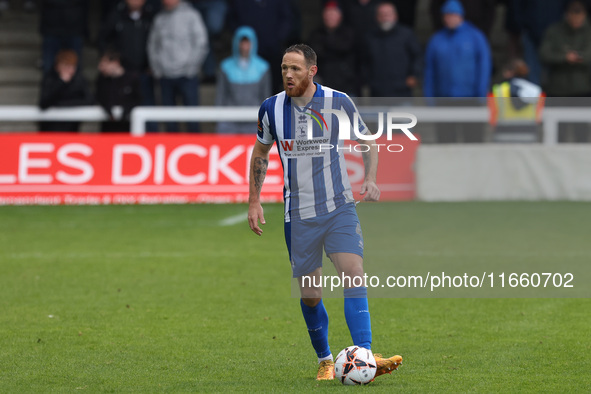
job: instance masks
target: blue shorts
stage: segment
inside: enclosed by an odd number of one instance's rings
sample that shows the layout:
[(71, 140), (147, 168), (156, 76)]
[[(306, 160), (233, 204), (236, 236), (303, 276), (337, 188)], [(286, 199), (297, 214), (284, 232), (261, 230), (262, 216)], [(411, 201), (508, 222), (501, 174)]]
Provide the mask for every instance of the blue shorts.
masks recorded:
[(363, 238), (360, 223), (356, 211), (354, 203), (349, 203), (328, 214), (308, 219), (289, 222), (285, 222), (285, 237), (292, 268), (293, 277), (297, 278), (310, 273), (322, 266), (322, 254), (323, 248), (327, 255), (334, 253), (352, 253), (363, 257)]

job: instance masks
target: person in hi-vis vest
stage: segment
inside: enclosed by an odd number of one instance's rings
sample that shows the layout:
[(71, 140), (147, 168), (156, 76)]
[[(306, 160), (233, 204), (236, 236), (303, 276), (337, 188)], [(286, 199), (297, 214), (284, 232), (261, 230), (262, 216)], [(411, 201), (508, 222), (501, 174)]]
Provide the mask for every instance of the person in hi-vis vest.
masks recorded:
[(545, 97), (541, 87), (525, 79), (529, 73), (529, 69), (526, 63), (521, 59), (514, 59), (505, 65), (503, 72), (504, 81), (493, 86), (489, 99), (489, 106), (491, 115), (490, 122), (494, 129), (493, 142), (539, 142), (539, 126), (544, 105)]

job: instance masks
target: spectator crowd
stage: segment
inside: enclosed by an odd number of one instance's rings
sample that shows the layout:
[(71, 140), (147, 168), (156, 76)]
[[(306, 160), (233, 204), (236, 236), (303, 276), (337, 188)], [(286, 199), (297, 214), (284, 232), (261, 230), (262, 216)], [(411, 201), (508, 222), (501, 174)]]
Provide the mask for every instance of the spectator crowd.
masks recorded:
[[(491, 50), (490, 40), (499, 3), (506, 8), (504, 26), (509, 38), (503, 58), (513, 65), (517, 60), (528, 75), (519, 74), (520, 79), (540, 88), (527, 91), (543, 91), (550, 97), (589, 97), (591, 93), (591, 25), (588, 20), (589, 0), (549, 0), (542, 2), (534, 0), (430, 0), (429, 15), (434, 31), (424, 48), (416, 35), (417, 0), (323, 0), (320, 25), (306, 37), (302, 37), (302, 8), (299, 0), (102, 0), (101, 26), (95, 41), (101, 55), (93, 96), (80, 66), (84, 43), (88, 38), (89, 0), (39, 0), (36, 6), (40, 15), (43, 77), (40, 102), (42, 108), (100, 103), (112, 120), (103, 124), (103, 131), (128, 131), (130, 110), (135, 106), (174, 105), (197, 106), (199, 102), (201, 83), (216, 83), (216, 106), (259, 105), (265, 98), (282, 90), (280, 65), (284, 47), (297, 41), (309, 44), (318, 54), (318, 81), (353, 96), (368, 95), (372, 97), (484, 97), (499, 90), (492, 85), (495, 59)], [(217, 132), (251, 132), (249, 127), (221, 122)], [(43, 124), (42, 130), (76, 131), (77, 124)], [(229, 48), (221, 48), (224, 32), (233, 37)], [(116, 118), (112, 113), (113, 106), (123, 107), (123, 118)], [(179, 131), (179, 124), (166, 124), (166, 131)], [(197, 124), (188, 124), (187, 131), (200, 131)], [(230, 53), (226, 59), (218, 59), (215, 54)], [(158, 126), (149, 123), (148, 131), (156, 131)], [(509, 75), (500, 68), (498, 74), (502, 77)]]

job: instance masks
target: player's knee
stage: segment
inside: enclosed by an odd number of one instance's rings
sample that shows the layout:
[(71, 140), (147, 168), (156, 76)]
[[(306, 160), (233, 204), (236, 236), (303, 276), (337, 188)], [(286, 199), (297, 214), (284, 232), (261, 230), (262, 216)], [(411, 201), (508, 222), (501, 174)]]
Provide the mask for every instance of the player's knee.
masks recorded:
[(317, 306), (319, 304), (322, 299), (323, 298), (302, 298), (302, 302), (307, 306), (313, 308)]
[[(342, 275), (347, 278), (351, 278), (351, 282), (352, 280), (355, 284), (356, 283), (362, 279), (363, 279), (364, 275), (364, 271), (363, 266), (359, 265), (359, 266), (350, 267), (346, 267), (348, 268), (342, 272)], [(354, 286), (349, 286), (345, 285), (345, 287), (356, 287)]]

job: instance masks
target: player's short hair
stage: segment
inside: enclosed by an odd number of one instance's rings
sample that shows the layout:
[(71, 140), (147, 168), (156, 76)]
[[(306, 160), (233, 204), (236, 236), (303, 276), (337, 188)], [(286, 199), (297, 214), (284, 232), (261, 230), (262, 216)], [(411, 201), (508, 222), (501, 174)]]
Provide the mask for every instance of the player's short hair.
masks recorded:
[(309, 46), (305, 44), (296, 44), (289, 47), (285, 50), (284, 54), (295, 52), (303, 55), (308, 66), (308, 67), (312, 66), (317, 65), (317, 56), (314, 50)]

